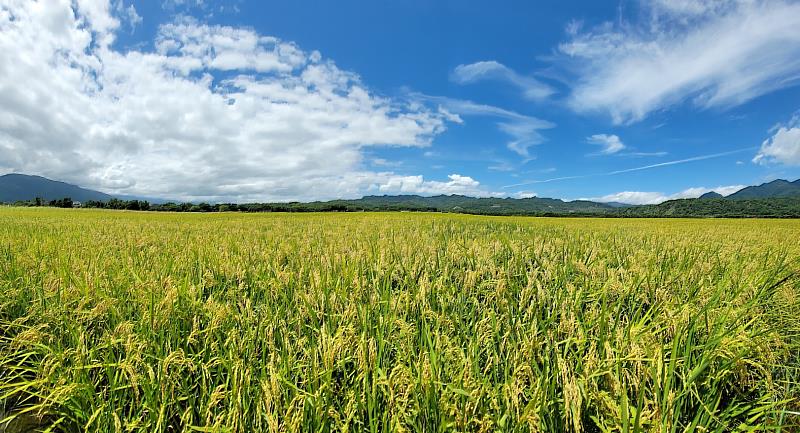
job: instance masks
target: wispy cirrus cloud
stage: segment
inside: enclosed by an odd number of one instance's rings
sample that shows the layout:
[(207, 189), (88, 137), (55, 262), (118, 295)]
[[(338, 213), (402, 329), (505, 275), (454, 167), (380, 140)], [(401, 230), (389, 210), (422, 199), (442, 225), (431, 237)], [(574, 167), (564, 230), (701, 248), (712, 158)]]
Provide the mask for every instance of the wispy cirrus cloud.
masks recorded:
[(635, 151), (631, 151), (629, 152), (624, 152), (620, 154), (620, 156), (633, 157), (663, 157), (668, 155), (668, 152), (664, 151), (645, 152)]
[(415, 93), (413, 97), (419, 100), (438, 105), (440, 110), (455, 116), (451, 121), (461, 121), (460, 116), (477, 116), (492, 117), (500, 119), (497, 123), (498, 129), (513, 138), (506, 143), (507, 148), (528, 160), (533, 158), (529, 150), (533, 146), (538, 145), (546, 140), (540, 131), (553, 128), (556, 126), (553, 122), (522, 114), (495, 106), (476, 103), (472, 101), (438, 96), (432, 96)]
[(542, 100), (554, 94), (555, 90), (550, 86), (534, 78), (519, 74), (501, 63), (494, 61), (481, 61), (470, 64), (463, 64), (456, 67), (451, 75), (451, 80), (459, 84), (469, 84), (485, 80), (494, 80), (506, 82), (520, 89), (524, 98), (532, 100)]
[(516, 166), (512, 164), (507, 161), (497, 160), (499, 161), (493, 161), (493, 163), (487, 167), (488, 170), (500, 172), (511, 172), (516, 170)]
[(676, 160), (669, 161), (637, 167), (627, 169), (623, 169), (609, 172), (607, 175), (611, 175), (627, 173), (662, 167), (688, 163), (693, 162), (717, 158), (731, 155), (744, 152), (752, 151), (755, 147), (750, 147), (746, 148), (738, 149), (735, 150), (704, 155), (697, 156)]
[(740, 153), (753, 151), (756, 147), (748, 147), (729, 151), (702, 155), (659, 163), (599, 173), (582, 174), (526, 181), (518, 183), (503, 186), (504, 189), (536, 184), (588, 178), (616, 175), (653, 169), (712, 159), (728, 156)]
[(605, 24), (586, 30), (575, 24), (568, 27), (569, 39), (558, 47), (560, 64), (576, 74), (571, 83), (573, 90), (566, 103), (578, 112), (607, 112), (616, 124), (640, 121), (654, 111), (663, 110), (688, 100), (701, 109), (735, 106), (772, 91), (797, 84), (800, 76), (800, 3), (780, 0), (723, 0), (715, 1), (693, 0), (672, 1), (661, 0), (652, 2), (640, 2), (641, 12), (636, 20)]

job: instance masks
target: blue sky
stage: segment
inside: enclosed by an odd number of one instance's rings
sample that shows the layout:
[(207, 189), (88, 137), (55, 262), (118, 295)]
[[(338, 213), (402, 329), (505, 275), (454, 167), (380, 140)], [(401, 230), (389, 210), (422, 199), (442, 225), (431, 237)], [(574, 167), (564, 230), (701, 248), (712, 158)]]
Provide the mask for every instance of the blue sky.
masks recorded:
[(713, 189), (729, 194), (741, 186), (800, 176), (800, 3), (785, 1), (704, 0), (495, 2), (481, 1), (244, 1), (178, 0), (144, 2), (47, 0), (0, 5), (0, 88), (23, 84), (30, 92), (6, 92), (0, 113), (0, 171), (40, 174), (115, 193), (211, 201), (310, 200), (378, 194), (460, 194), (488, 196), (579, 198), (644, 203), (698, 195)]

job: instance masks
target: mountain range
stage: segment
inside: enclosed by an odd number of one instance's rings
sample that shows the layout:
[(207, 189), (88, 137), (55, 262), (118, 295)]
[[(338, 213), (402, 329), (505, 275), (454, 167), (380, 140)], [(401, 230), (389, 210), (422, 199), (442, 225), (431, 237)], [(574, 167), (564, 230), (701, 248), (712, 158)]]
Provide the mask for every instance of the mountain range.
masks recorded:
[(37, 176), (13, 173), (0, 176), (0, 202), (11, 203), (21, 201), (33, 200), (38, 197), (45, 201), (56, 200), (68, 197), (76, 201), (107, 201), (115, 197), (108, 194), (92, 190), (82, 188), (78, 186)]
[[(428, 197), (413, 195), (400, 195), (396, 196), (368, 196), (358, 199), (308, 203), (300, 205), (313, 209), (409, 210), (423, 210), (496, 214), (561, 214), (568, 213), (589, 214), (606, 213), (614, 209), (631, 207), (620, 203), (602, 203), (585, 200), (565, 201), (558, 199), (533, 197), (521, 199), (505, 198), (478, 198), (456, 195), (443, 195)], [(76, 201), (95, 201), (106, 202), (114, 198), (129, 200), (137, 198), (126, 196), (114, 196), (63, 182), (51, 180), (44, 177), (14, 173), (0, 176), (0, 202), (10, 203), (31, 200), (38, 197), (46, 201), (69, 197)], [(700, 196), (699, 200), (720, 200), (724, 201), (781, 198), (800, 198), (800, 179), (793, 182), (779, 179), (756, 186), (748, 186), (726, 197), (714, 192), (709, 192)], [(155, 203), (163, 203), (163, 200), (150, 200)]]
[(407, 195), (387, 196), (366, 196), (359, 199), (309, 203), (310, 206), (332, 207), (338, 207), (349, 210), (399, 210), (438, 211), (504, 215), (545, 214), (567, 214), (571, 213), (588, 214), (604, 213), (615, 208), (618, 204), (601, 203), (584, 200), (565, 201), (558, 199), (533, 197), (516, 199), (512, 198), (479, 198), (457, 195), (445, 195), (429, 196)]
[(767, 198), (777, 198), (800, 197), (800, 179), (790, 182), (782, 179), (778, 179), (773, 181), (756, 186), (748, 186), (726, 197), (728, 199), (744, 199)]

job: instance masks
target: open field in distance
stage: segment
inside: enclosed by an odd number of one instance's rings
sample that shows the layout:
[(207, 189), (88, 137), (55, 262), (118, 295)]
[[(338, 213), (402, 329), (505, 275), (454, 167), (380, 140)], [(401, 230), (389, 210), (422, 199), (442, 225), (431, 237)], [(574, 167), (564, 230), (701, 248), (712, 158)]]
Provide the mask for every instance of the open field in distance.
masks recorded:
[(494, 431), (547, 432), (795, 430), (800, 421), (800, 220), (635, 220), (518, 218), (406, 213), (323, 214), (182, 214), (0, 207), (0, 414), (0, 432), (36, 428), (72, 432), (279, 432)]

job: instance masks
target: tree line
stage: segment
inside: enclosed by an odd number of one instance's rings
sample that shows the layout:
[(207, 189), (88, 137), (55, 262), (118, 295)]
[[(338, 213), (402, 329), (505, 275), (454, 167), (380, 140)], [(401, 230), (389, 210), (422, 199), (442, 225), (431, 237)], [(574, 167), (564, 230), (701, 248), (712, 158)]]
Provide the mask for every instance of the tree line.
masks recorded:
[[(572, 211), (534, 209), (514, 206), (512, 201), (507, 208), (488, 207), (477, 199), (461, 201), (459, 206), (446, 205), (440, 202), (392, 202), (384, 200), (337, 200), (325, 202), (251, 203), (179, 203), (173, 202), (154, 204), (144, 200), (123, 200), (114, 198), (107, 201), (84, 201), (79, 207), (85, 208), (140, 211), (209, 213), (214, 212), (360, 212), (396, 211), (460, 213), (481, 215), (598, 217), (643, 218), (800, 218), (800, 198), (722, 199), (688, 199), (672, 200), (656, 205), (633, 206), (629, 207)], [(45, 206), (63, 208), (78, 207), (70, 197), (48, 201), (38, 198), (33, 200), (11, 203), (17, 206)]]

